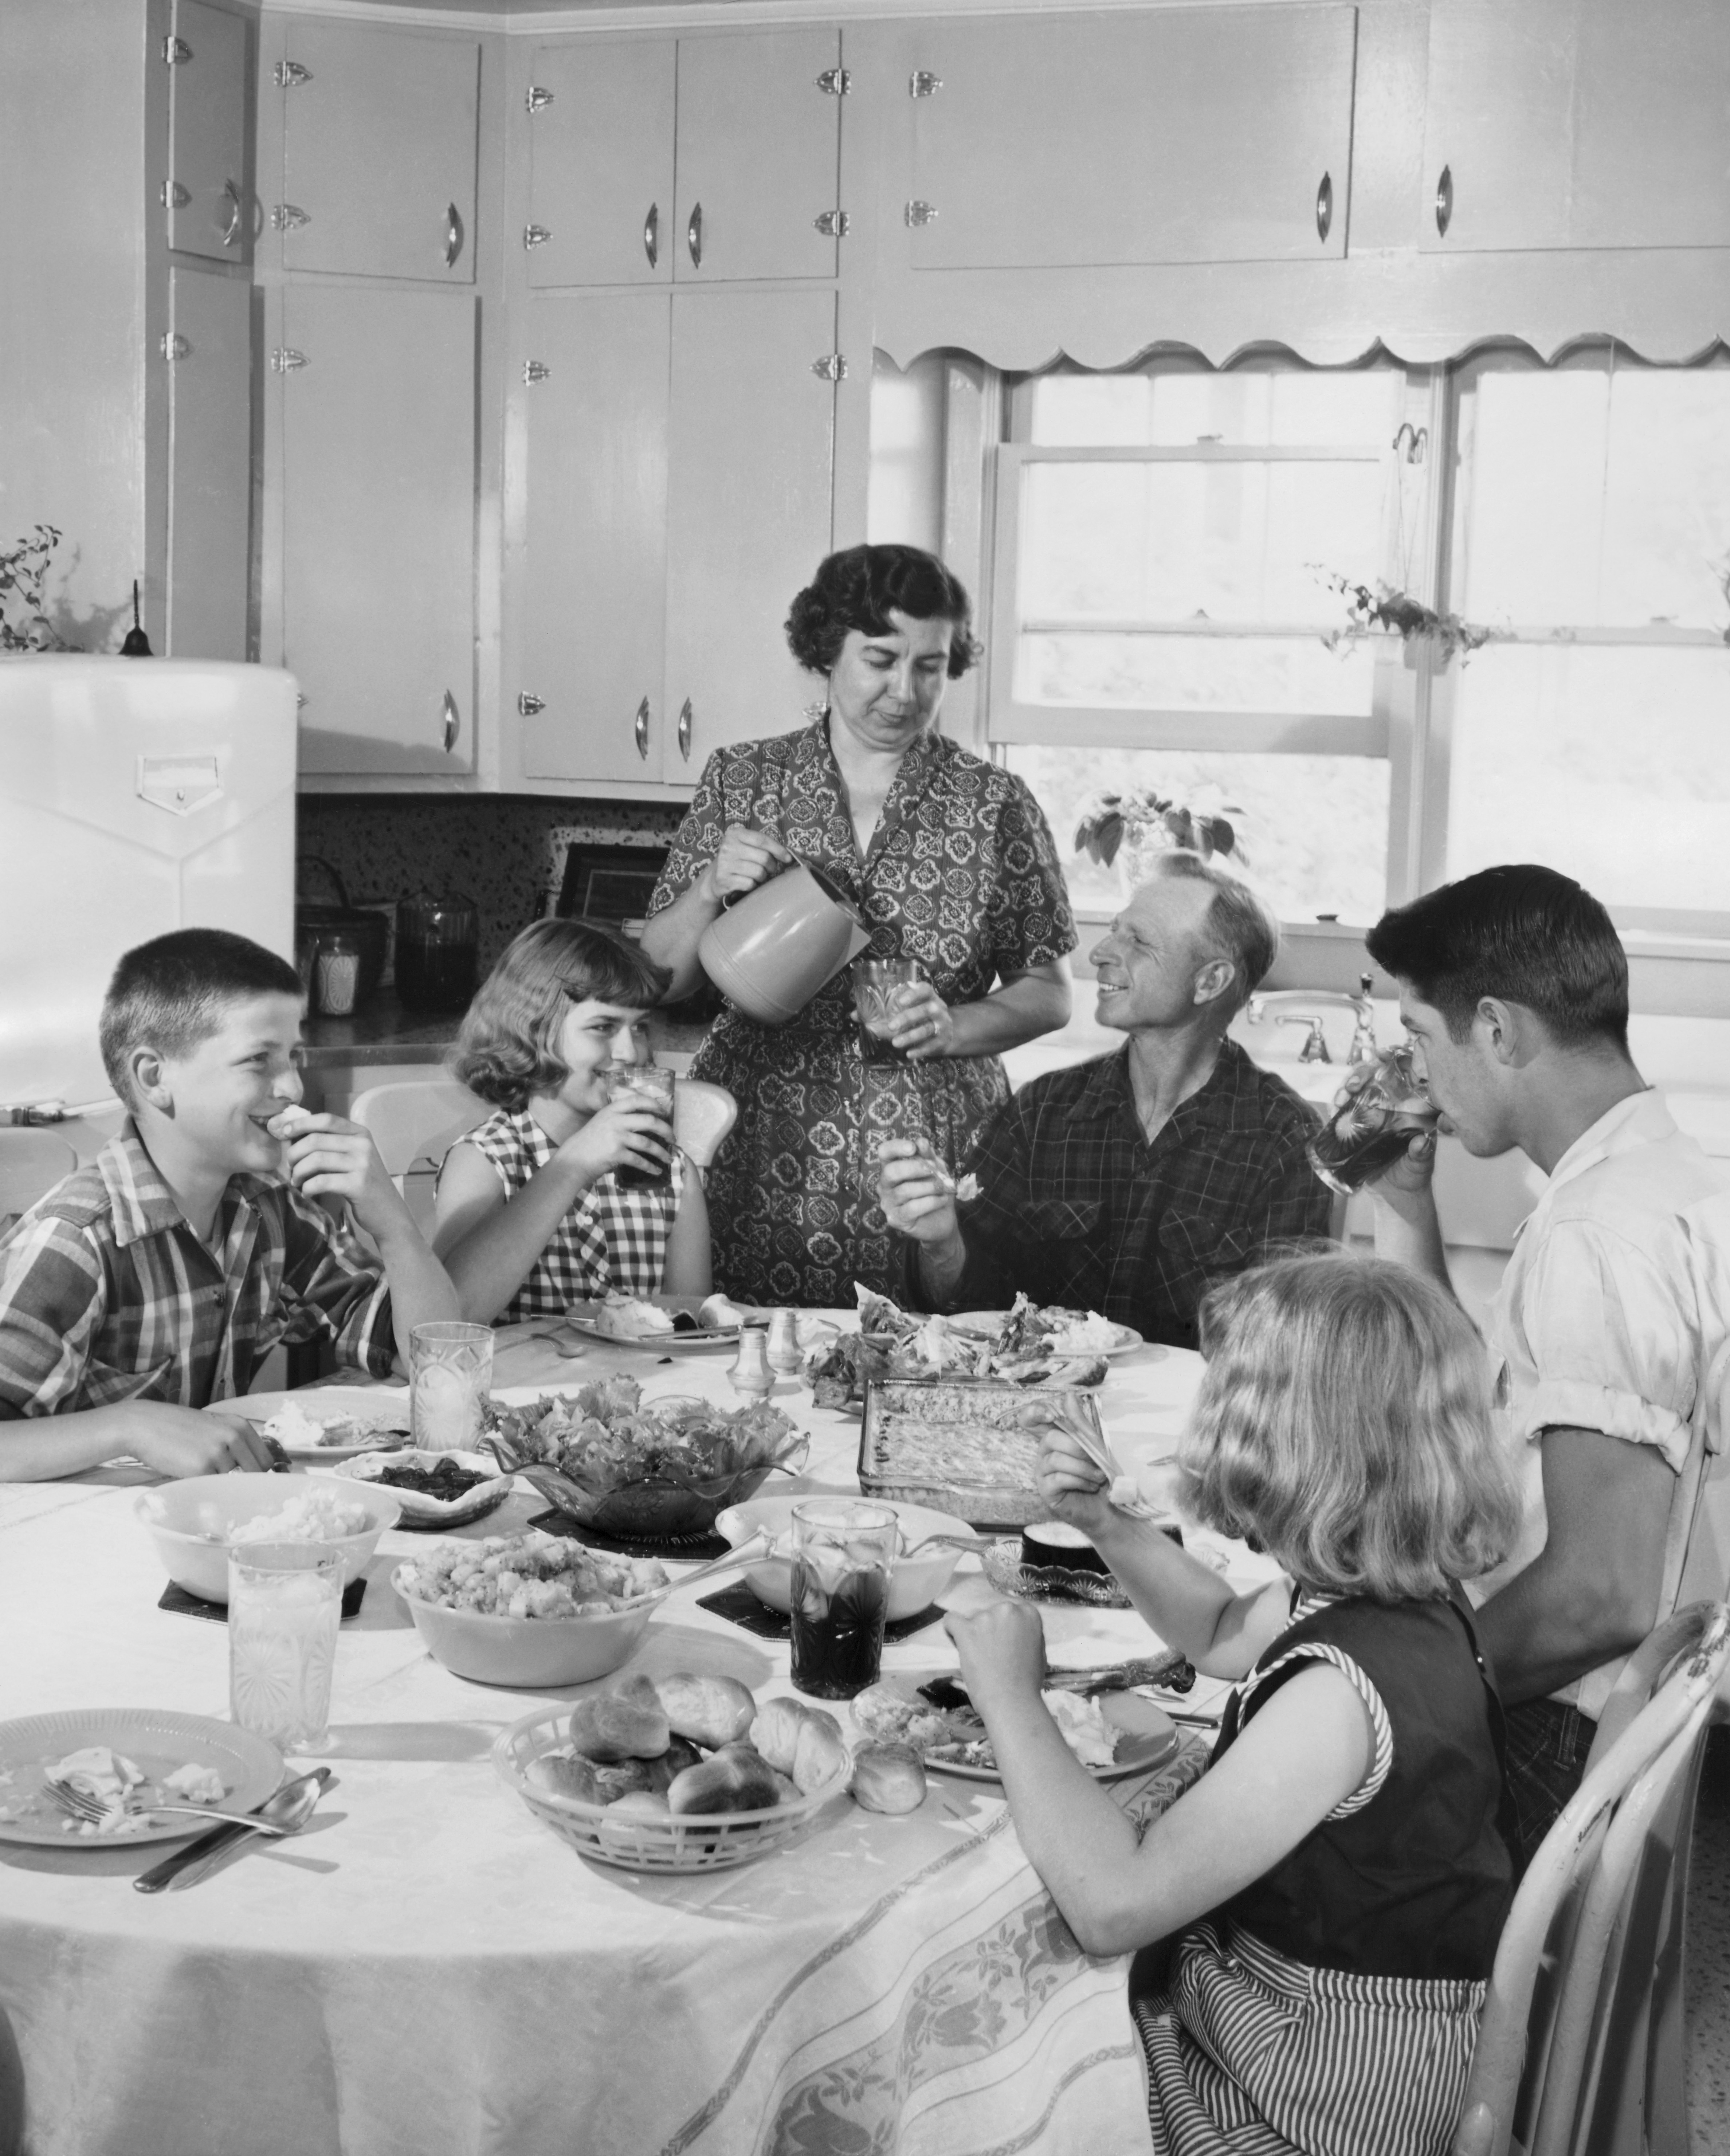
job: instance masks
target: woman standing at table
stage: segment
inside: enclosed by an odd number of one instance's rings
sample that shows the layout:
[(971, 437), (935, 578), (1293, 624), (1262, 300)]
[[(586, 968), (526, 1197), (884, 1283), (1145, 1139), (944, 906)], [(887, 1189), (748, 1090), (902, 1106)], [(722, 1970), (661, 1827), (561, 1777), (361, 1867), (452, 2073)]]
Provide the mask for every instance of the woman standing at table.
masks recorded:
[(923, 1137), (953, 1168), (1008, 1090), (999, 1053), (1064, 1024), (1070, 1010), (1066, 957), (1077, 938), (1047, 823), (1022, 780), (964, 752), (937, 731), (943, 691), (975, 658), (967, 592), (936, 557), (909, 546), (859, 546), (828, 557), (793, 604), (787, 630), (794, 656), (828, 683), (824, 709), (803, 729), (718, 750), (708, 761), (652, 900), (642, 948), (672, 973), (675, 998), (697, 982), (699, 939), (725, 905), (798, 858), (818, 865), (855, 899), (871, 934), (869, 957), (918, 960), (926, 979), (903, 993), (887, 1055), (865, 1060), (844, 973), (785, 1027), (764, 1028), (729, 1007), (691, 1066), (735, 1093), (741, 1119), (710, 1172), (709, 1196), (717, 1286), (763, 1304), (852, 1305), (854, 1281), (886, 1291), (894, 1286), (891, 1241), (875, 1196), (877, 1146), (886, 1137)]

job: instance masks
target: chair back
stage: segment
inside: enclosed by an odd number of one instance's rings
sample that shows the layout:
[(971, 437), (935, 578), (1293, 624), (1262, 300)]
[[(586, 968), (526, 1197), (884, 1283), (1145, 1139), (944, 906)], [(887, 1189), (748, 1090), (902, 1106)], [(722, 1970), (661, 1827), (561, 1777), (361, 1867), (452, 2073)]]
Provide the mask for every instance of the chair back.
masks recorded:
[(387, 1171), (398, 1183), (418, 1227), (429, 1238), (433, 1224), (437, 1171), (450, 1146), (491, 1112), (485, 1103), (453, 1078), (442, 1075), (423, 1081), (395, 1081), (367, 1089), (355, 1097), (348, 1111), (350, 1119), (371, 1133)]
[(1707, 1725), (1716, 1712), (1730, 1653), (1730, 1606), (1698, 1604), (1668, 1620), (1628, 1661), (1609, 1702), (1581, 1785), (1540, 1847), (1517, 1894), (1500, 1942), (1451, 2156), (1638, 2156), (1644, 2143), (1623, 2139), (1629, 2117), (1647, 2112), (1673, 2063), (1680, 2083), (1681, 1948), (1686, 1898), (1687, 1842)]
[(720, 1146), (737, 1122), (738, 1111), (736, 1098), (724, 1088), (710, 1082), (680, 1078), (675, 1090), (675, 1136), (679, 1147), (699, 1169), (706, 1169), (712, 1162)]
[(48, 1130), (25, 1127), (0, 1129), (0, 1232), (77, 1168), (77, 1156), (72, 1145)]

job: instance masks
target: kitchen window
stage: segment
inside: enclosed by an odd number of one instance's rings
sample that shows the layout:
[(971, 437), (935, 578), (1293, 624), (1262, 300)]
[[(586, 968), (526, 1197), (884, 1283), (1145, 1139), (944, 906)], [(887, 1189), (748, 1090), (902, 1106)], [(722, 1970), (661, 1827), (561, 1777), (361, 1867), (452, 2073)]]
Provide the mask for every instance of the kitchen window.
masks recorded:
[[(988, 734), (995, 754), (1028, 778), (1050, 816), (1079, 907), (1103, 915), (1120, 902), (1116, 875), (1067, 851), (1081, 802), (1101, 788), (1149, 784), (1195, 807), (1226, 812), (1241, 832), (1246, 863), (1289, 922), (1370, 923), (1387, 904), (1499, 859), (1544, 859), (1600, 892), (1628, 932), (1730, 937), (1730, 367), (1722, 351), (1695, 367), (1651, 367), (1599, 346), (1545, 367), (1525, 352), (1490, 352), (1446, 372), (1378, 362), (1333, 370), (1264, 354), (1219, 371), (1188, 357), (1105, 375), (1063, 367), (1009, 384), (995, 475)], [(1482, 648), (1447, 661), (1388, 632), (1352, 638), (1337, 579), (1403, 592), (1492, 632)]]

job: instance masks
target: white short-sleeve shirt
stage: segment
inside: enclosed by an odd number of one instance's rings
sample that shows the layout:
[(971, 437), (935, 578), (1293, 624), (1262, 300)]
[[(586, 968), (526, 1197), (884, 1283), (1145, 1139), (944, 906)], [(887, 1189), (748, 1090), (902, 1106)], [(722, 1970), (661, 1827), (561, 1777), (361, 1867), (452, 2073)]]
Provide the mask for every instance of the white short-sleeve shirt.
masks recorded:
[[(1730, 1316), (1702, 1310), (1688, 1219), (1691, 1209), (1730, 1188), (1730, 1176), (1676, 1126), (1661, 1093), (1650, 1089), (1627, 1097), (1594, 1123), (1564, 1154), (1517, 1236), (1491, 1318), (1491, 1348), (1501, 1367), (1507, 1439), (1515, 1451), (1524, 1496), (1522, 1531), (1510, 1558), (1470, 1589), (1476, 1603), (1497, 1592), (1538, 1555), (1547, 1539), (1539, 1438), (1551, 1426), (1580, 1427), (1657, 1449), (1676, 1475), (1660, 1609), (1666, 1615), (1673, 1604), (1705, 1449), (1718, 1439), (1702, 1408), (1698, 1376)], [(1621, 1665), (1618, 1659), (1555, 1694), (1595, 1717)]]

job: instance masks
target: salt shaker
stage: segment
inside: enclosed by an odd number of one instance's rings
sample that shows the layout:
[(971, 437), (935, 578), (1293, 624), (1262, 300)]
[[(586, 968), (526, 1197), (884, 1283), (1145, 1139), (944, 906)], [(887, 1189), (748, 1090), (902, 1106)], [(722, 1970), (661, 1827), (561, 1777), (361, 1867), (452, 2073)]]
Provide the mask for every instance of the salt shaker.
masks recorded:
[(767, 1338), (767, 1360), (772, 1369), (781, 1373), (796, 1375), (801, 1368), (800, 1353), (797, 1337), (795, 1315), (790, 1307), (773, 1310), (769, 1318)]
[(752, 1324), (742, 1328), (737, 1358), (728, 1374), (735, 1391), (746, 1399), (767, 1399), (773, 1392), (777, 1379), (768, 1363), (767, 1328), (759, 1324)]

